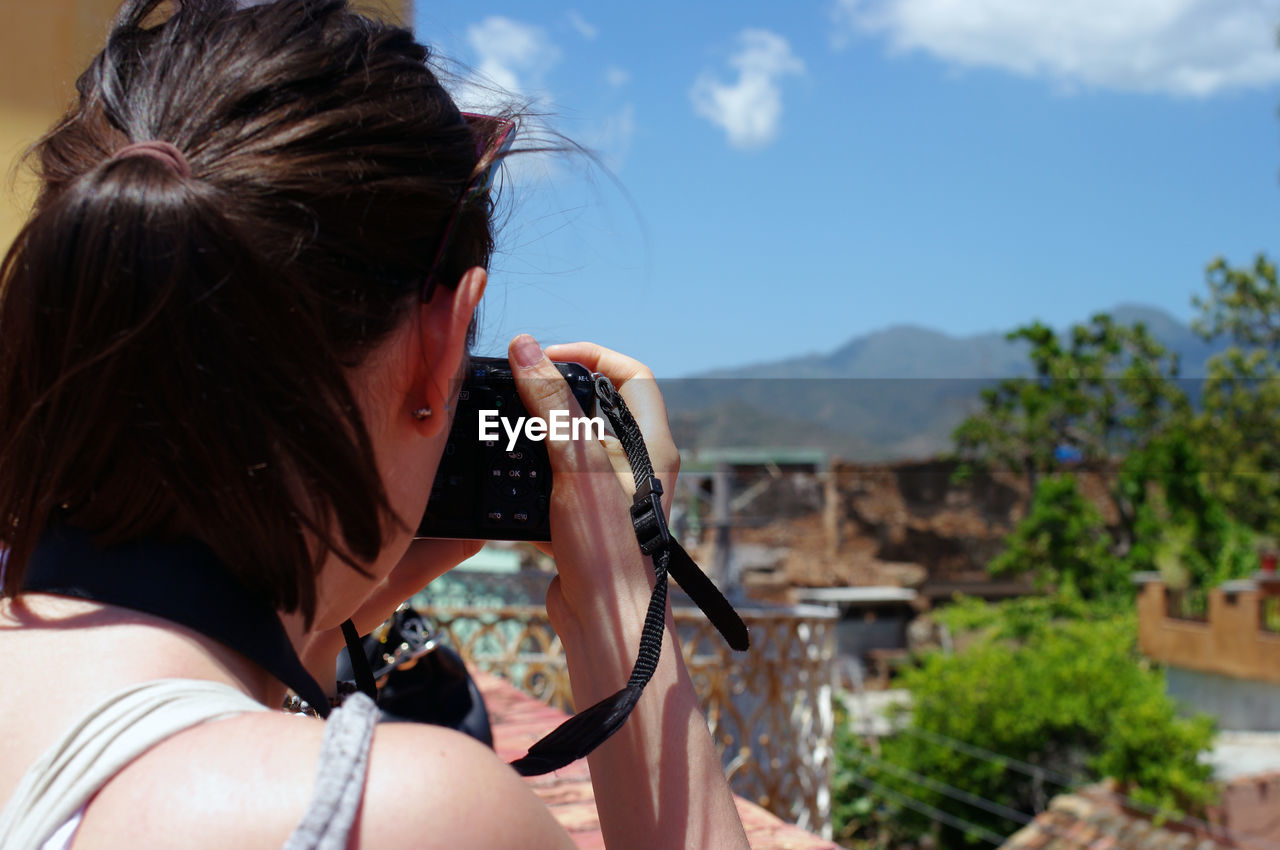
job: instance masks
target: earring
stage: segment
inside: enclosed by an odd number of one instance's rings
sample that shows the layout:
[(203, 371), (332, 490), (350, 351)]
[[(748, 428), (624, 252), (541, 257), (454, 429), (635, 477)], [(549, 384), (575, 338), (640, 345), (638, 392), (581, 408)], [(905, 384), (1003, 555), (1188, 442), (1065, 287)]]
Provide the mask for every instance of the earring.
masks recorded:
[(433, 409), (429, 406), (423, 406), (412, 411), (411, 414), (415, 420), (423, 421), (429, 418), (433, 415)]

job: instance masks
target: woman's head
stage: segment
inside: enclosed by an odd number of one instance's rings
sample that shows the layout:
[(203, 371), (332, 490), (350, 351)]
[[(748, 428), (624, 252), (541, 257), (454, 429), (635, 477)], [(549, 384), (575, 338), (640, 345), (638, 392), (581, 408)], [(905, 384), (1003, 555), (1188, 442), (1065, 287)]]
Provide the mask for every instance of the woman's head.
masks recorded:
[[(132, 0), (121, 10), (105, 47), (78, 82), (79, 102), (35, 149), (43, 185), (33, 216), (5, 260), (0, 293), (0, 540), (11, 549), (5, 592), (15, 592), (27, 556), (43, 528), (60, 521), (87, 528), (107, 544), (148, 536), (194, 535), (207, 542), (245, 582), (283, 610), (314, 610), (313, 569), (333, 551), (356, 564), (374, 559), (383, 544), (390, 510), (359, 406), (345, 378), (405, 319), (427, 280), (449, 287), (470, 267), (487, 265), (492, 246), (489, 199), (465, 191), (481, 168), (475, 134), (425, 64), (427, 53), (406, 31), (355, 15), (342, 0), (287, 0), (243, 8), (225, 0), (182, 0), (168, 20), (151, 22), (159, 0)], [(115, 153), (150, 139), (174, 144), (191, 171), (189, 176), (160, 156)]]

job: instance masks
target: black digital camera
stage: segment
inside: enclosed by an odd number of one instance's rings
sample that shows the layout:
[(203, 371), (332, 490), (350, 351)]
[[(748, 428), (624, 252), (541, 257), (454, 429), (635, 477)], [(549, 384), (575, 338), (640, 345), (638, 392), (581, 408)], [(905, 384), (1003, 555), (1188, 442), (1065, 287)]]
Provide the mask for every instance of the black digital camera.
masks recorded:
[[(549, 511), (551, 472), (546, 443), (530, 438), (525, 428), (512, 429), (512, 424), (529, 415), (518, 394), (509, 361), (504, 358), (472, 357), (457, 402), (454, 421), (417, 535), (423, 537), (526, 541), (550, 540)], [(586, 417), (594, 416), (596, 409), (592, 372), (577, 363), (556, 363)]]

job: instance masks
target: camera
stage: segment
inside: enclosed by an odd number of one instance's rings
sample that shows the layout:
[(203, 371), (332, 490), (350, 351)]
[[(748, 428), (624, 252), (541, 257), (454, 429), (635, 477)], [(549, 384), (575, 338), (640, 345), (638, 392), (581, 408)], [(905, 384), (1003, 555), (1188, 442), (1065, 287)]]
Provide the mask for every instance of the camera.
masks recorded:
[[(455, 417), (417, 535), (421, 537), (533, 541), (550, 540), (549, 507), (552, 481), (549, 458), (544, 439), (558, 438), (546, 430), (563, 424), (567, 438), (580, 424), (555, 419), (537, 429), (520, 399), (508, 359), (477, 357), (471, 359), (457, 399)], [(596, 408), (592, 373), (580, 364), (556, 362), (557, 367), (586, 416), (591, 416)], [(540, 429), (543, 439), (535, 439)]]

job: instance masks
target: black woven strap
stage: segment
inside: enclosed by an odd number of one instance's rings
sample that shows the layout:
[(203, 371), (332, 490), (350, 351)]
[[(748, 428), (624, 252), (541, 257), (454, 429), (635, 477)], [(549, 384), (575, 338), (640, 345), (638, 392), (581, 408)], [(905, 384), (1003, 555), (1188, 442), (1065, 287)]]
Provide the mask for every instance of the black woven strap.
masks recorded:
[(651, 557), (656, 580), (645, 617), (637, 659), (625, 688), (571, 717), (531, 747), (527, 755), (511, 764), (522, 776), (535, 776), (553, 771), (585, 756), (615, 733), (625, 722), (657, 667), (663, 639), (669, 568), (679, 563), (677, 580), (735, 650), (746, 650), (749, 645), (748, 631), (738, 614), (670, 534), (661, 505), (662, 485), (656, 476), (640, 430), (623, 399), (606, 377), (596, 376), (596, 392), (601, 410), (610, 422), (626, 454), (637, 486), (631, 513), (640, 550)]
[(609, 419), (627, 455), (637, 487), (631, 511), (641, 549), (645, 554), (654, 555), (661, 551), (668, 552), (669, 558), (663, 558), (662, 571), (668, 571), (694, 603), (701, 609), (732, 649), (745, 652), (750, 646), (747, 628), (731, 604), (692, 559), (676, 539), (670, 535), (660, 501), (662, 493), (660, 482), (653, 474), (653, 468), (639, 427), (620, 394), (604, 376), (596, 376), (596, 391), (601, 409)]
[(341, 628), (355, 680), (356, 688), (368, 696), (376, 703), (378, 699), (376, 680), (364, 649), (362, 640), (356, 629), (352, 620), (348, 619), (343, 622)]

